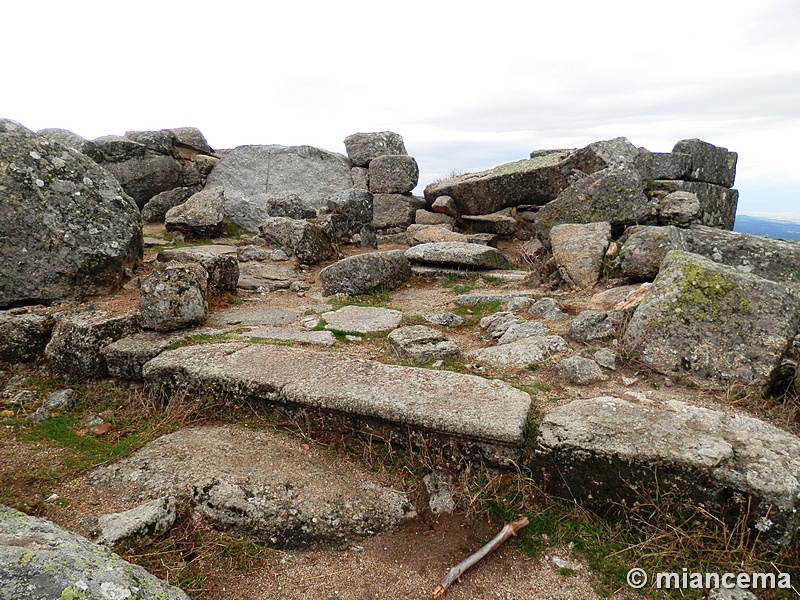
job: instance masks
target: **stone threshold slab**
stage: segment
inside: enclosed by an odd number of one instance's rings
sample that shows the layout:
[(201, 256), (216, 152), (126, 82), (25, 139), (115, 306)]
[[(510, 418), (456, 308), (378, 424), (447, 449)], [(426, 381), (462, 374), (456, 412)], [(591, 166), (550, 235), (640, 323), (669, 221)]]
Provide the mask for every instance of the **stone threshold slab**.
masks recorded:
[(143, 369), (144, 379), (150, 388), (167, 392), (179, 391), (223, 393), (247, 400), (262, 400), (336, 412), (347, 416), (387, 421), (402, 427), (512, 446), (522, 445), (531, 399), (528, 394), (504, 382), (448, 371), (392, 365), (350, 357), (335, 353), (280, 346), (233, 342), (188, 346), (167, 351), (148, 362)]

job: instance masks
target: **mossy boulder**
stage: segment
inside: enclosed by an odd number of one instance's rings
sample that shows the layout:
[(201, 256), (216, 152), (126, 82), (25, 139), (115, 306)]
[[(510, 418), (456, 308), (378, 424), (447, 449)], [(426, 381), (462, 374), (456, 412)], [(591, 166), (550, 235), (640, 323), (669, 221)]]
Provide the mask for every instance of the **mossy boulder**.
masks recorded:
[(132, 600), (190, 600), (183, 591), (158, 579), (139, 566), (129, 563), (103, 546), (99, 546), (85, 538), (69, 532), (49, 521), (30, 516), (0, 504), (0, 598), (20, 600), (61, 599), (88, 600), (107, 600), (111, 598), (126, 598)]
[(569, 187), (559, 194), (557, 198), (540, 209), (535, 217), (535, 230), (538, 237), (545, 243), (549, 243), (550, 229), (555, 225), (567, 223), (576, 223), (585, 224), (599, 222), (609, 222), (613, 233), (621, 233), (626, 226), (637, 224), (655, 224), (657, 219), (656, 205), (645, 195), (644, 191), (647, 181), (637, 169), (631, 165), (604, 169), (587, 176)]
[(664, 259), (658, 277), (633, 315), (624, 335), (624, 347), (637, 355), (642, 362), (662, 372), (685, 374), (721, 384), (743, 384), (766, 390), (772, 382), (782, 359), (800, 326), (800, 299), (785, 286), (687, 252), (670, 251)]

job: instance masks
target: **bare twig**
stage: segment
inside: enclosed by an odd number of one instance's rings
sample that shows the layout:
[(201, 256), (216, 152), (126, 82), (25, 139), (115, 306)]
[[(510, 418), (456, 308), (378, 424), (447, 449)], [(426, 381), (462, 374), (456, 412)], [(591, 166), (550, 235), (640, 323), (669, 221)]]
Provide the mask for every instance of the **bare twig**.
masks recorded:
[(518, 530), (528, 525), (529, 522), (527, 517), (522, 517), (514, 521), (505, 525), (499, 533), (479, 550), (452, 568), (442, 582), (432, 591), (432, 599), (440, 598), (455, 581), (459, 580), (462, 575), (469, 569), (497, 548), (507, 539), (512, 536), (515, 536)]

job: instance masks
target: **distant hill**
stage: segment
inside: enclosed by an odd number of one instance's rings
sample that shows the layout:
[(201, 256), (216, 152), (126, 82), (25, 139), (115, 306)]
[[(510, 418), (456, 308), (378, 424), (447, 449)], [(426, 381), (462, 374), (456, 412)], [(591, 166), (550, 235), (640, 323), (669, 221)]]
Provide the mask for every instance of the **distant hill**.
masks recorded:
[(782, 220), (757, 217), (745, 215), (737, 215), (735, 222), (734, 231), (755, 235), (788, 240), (800, 240), (800, 223)]

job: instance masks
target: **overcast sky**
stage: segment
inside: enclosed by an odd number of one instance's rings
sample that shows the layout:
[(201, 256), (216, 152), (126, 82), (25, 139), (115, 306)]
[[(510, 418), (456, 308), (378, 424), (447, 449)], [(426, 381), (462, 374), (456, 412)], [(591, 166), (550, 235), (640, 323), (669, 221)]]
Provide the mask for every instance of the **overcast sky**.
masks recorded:
[(343, 139), (352, 132), (392, 130), (400, 134), (421, 168), (421, 186), (453, 171), (477, 170), (524, 158), (534, 149), (579, 147), (598, 140), (622, 136), (653, 151), (669, 151), (677, 140), (697, 137), (739, 153), (737, 176), (741, 214), (778, 214), (800, 219), (800, 2), (793, 0), (674, 0), (667, 3), (638, 0), (504, 1), (473, 3), (448, 1), (342, 2), (311, 0), (255, 3), (229, 0), (183, 2), (139, 0), (127, 3), (74, 0), (68, 2), (12, 0), (4, 5), (0, 50), (4, 58), (0, 105), (0, 116), (15, 119), (33, 130), (59, 126), (89, 138), (138, 130), (190, 125), (200, 128), (213, 148), (229, 148), (244, 144), (306, 144), (344, 153)]

